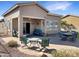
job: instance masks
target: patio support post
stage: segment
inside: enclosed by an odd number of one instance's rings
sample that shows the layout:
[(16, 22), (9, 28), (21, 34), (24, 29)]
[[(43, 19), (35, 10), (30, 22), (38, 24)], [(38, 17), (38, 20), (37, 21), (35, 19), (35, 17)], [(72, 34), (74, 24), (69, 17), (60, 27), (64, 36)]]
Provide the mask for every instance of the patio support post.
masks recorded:
[(18, 38), (22, 37), (23, 35), (23, 17), (20, 15), (19, 14), (18, 21)]
[(58, 27), (59, 27), (59, 31), (61, 31), (61, 20), (59, 20)]
[(44, 33), (43, 23), (43, 20), (41, 20), (41, 28)]
[(11, 26), (10, 27), (11, 29), (10, 33), (11, 31), (11, 36), (14, 36), (12, 34), (13, 30), (13, 26), (12, 21), (14, 19), (11, 19)]
[(44, 20), (44, 32), (46, 36), (46, 20)]

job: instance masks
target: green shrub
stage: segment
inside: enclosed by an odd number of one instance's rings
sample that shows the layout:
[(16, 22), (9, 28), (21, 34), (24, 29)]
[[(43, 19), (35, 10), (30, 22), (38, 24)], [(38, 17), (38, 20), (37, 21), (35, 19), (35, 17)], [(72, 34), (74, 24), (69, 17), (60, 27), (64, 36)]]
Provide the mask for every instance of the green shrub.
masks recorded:
[(65, 50), (62, 50), (52, 51), (51, 55), (52, 53), (52, 56), (57, 57), (79, 57), (79, 50), (69, 49)]
[(12, 40), (10, 41), (6, 44), (10, 47), (18, 47), (18, 45), (17, 41)]

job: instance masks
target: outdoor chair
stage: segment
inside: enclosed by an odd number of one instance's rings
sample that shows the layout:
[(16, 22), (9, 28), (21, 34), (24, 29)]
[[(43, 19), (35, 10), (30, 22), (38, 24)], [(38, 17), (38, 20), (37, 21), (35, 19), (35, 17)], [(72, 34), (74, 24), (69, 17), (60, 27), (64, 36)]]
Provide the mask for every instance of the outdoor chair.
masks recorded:
[(72, 31), (72, 35), (69, 39), (71, 40), (69, 41), (76, 41), (76, 40), (78, 33), (74, 31)]
[(72, 31), (72, 33), (73, 33), (75, 38), (77, 38), (78, 32)]
[(28, 40), (26, 36), (20, 38), (21, 43), (24, 43), (27, 47), (28, 41)]
[(33, 35), (40, 36), (44, 36), (44, 34), (41, 29), (36, 29), (33, 31)]
[(12, 32), (13, 37), (18, 37), (18, 32), (15, 30), (13, 30), (13, 34)]
[(60, 31), (59, 34), (59, 38), (60, 36), (61, 40), (66, 41), (67, 40), (67, 36), (66, 36), (62, 33), (67, 33), (64, 31)]
[(46, 50), (46, 47), (49, 46), (49, 39), (45, 38), (47, 39), (42, 39), (41, 46), (43, 47), (42, 50)]
[(62, 35), (61, 40), (66, 41), (67, 40), (67, 36)]
[(68, 33), (65, 31), (60, 31), (59, 34), (60, 37), (62, 37), (63, 33)]

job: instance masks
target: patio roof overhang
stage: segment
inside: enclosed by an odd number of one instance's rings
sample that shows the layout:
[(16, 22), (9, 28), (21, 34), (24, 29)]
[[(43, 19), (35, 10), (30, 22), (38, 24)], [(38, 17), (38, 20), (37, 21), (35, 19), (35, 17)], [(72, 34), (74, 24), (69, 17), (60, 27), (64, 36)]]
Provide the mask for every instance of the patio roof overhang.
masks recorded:
[(45, 18), (40, 17), (28, 16), (23, 16), (23, 18), (27, 18), (34, 19), (44, 20)]

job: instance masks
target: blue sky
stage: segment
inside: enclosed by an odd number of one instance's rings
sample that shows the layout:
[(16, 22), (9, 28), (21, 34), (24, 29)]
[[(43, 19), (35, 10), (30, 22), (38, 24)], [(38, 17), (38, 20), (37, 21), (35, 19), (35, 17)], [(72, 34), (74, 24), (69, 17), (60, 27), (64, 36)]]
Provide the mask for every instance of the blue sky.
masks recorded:
[[(52, 13), (63, 15), (71, 14), (79, 16), (79, 1), (38, 1), (38, 3), (47, 9)], [(24, 1), (0, 1), (0, 19), (2, 16), (1, 15), (4, 13), (15, 4), (20, 2), (20, 3)], [(26, 2), (27, 2), (27, 1), (26, 0)]]

